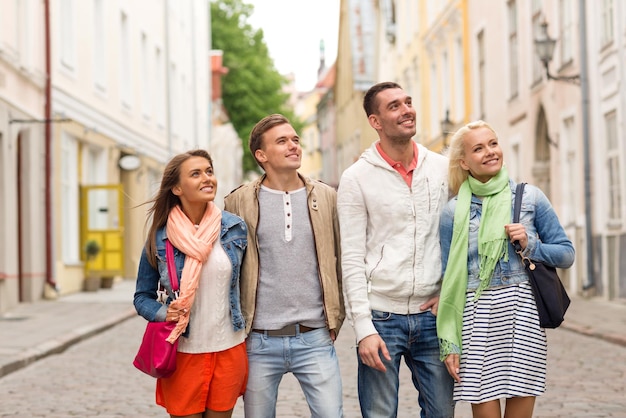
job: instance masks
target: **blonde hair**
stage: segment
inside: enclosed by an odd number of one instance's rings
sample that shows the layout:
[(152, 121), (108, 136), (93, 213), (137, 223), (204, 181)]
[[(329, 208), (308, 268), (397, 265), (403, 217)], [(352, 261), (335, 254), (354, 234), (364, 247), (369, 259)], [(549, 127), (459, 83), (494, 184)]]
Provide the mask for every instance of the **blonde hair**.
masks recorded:
[(462, 184), (469, 176), (469, 172), (460, 166), (460, 161), (465, 155), (465, 149), (463, 140), (468, 133), (475, 129), (482, 128), (486, 128), (493, 132), (493, 133), (497, 139), (497, 134), (493, 128), (487, 123), (481, 120), (477, 120), (469, 123), (457, 130), (451, 139), (448, 154), (449, 159), (448, 180), (450, 190), (454, 196), (457, 194)]

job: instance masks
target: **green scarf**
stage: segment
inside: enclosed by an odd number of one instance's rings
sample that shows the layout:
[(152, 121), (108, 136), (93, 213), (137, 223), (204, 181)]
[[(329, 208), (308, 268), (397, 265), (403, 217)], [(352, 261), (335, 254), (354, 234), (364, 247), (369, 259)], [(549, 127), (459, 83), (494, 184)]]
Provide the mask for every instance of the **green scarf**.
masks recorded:
[(503, 166), (499, 173), (484, 184), (471, 176), (461, 185), (454, 214), (453, 232), (447, 267), (443, 278), (437, 317), (437, 329), (440, 342), (440, 354), (442, 362), (449, 353), (461, 354), (462, 332), (462, 321), (467, 289), (468, 273), (469, 218), (472, 195), (483, 197), (482, 210), (478, 235), (478, 250), (480, 261), (480, 283), (473, 300), (478, 299), (484, 289), (488, 287), (497, 262), (502, 258), (508, 261), (508, 239), (503, 226), (511, 222), (511, 194), (507, 169)]

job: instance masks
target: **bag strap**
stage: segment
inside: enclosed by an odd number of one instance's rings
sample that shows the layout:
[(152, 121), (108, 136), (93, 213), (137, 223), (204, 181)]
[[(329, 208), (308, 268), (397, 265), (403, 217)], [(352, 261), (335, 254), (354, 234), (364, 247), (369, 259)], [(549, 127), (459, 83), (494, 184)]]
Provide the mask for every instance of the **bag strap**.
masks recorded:
[[(517, 183), (515, 200), (514, 202), (513, 223), (518, 223), (519, 221), (521, 209), (522, 200), (525, 183)], [(521, 254), (521, 247), (518, 240), (513, 243), (516, 251)]]
[(166, 240), (166, 258), (168, 273), (170, 280), (172, 290), (176, 295), (179, 289), (179, 284), (177, 272), (175, 262), (174, 251), (173, 246), (169, 240)]

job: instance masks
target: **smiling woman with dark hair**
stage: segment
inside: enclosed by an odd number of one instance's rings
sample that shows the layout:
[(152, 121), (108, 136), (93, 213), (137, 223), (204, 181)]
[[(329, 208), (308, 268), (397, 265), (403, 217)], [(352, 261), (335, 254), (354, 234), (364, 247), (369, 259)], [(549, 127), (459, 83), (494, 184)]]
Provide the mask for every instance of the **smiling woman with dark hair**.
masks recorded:
[[(165, 168), (160, 188), (149, 210), (151, 224), (145, 247), (142, 253), (138, 272), (134, 304), (138, 313), (149, 321), (176, 321), (177, 325), (167, 341), (179, 341), (176, 359), (176, 370), (170, 377), (157, 379), (156, 402), (167, 409), (171, 416), (181, 417), (224, 418), (230, 417), (238, 397), (245, 391), (248, 369), (245, 345), (245, 324), (241, 310), (239, 284), (241, 263), (247, 244), (247, 227), (242, 219), (228, 212), (220, 210), (214, 203), (217, 187), (211, 156), (206, 151), (194, 150), (173, 157)], [(177, 298), (172, 292), (166, 262), (166, 243), (172, 242), (177, 273), (180, 277), (180, 292)], [(159, 284), (166, 289), (168, 296), (166, 305), (158, 302)]]

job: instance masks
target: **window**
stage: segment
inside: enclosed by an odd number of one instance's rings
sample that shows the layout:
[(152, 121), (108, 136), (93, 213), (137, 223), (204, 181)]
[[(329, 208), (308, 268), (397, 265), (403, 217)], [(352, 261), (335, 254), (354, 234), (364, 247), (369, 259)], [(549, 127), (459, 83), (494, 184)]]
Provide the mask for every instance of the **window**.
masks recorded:
[(602, 46), (612, 42), (614, 38), (613, 31), (613, 15), (614, 11), (613, 6), (613, 0), (602, 0), (601, 7), (602, 8), (601, 13), (602, 24), (601, 25), (601, 38)]
[[(542, 15), (541, 11), (540, 2), (536, 0), (533, 0), (532, 19), (532, 23), (533, 39), (537, 38), (541, 32)], [(538, 56), (534, 50), (534, 43), (531, 43), (530, 47), (533, 48), (531, 53), (533, 57), (532, 61), (533, 65), (532, 72), (532, 85), (539, 83), (542, 79), (543, 73), (543, 64)]]
[(154, 92), (155, 98), (155, 115), (158, 127), (162, 129), (165, 128), (166, 122), (165, 108), (166, 96), (166, 91), (167, 87), (165, 83), (164, 68), (164, 64), (162, 56), (161, 49), (157, 47), (155, 51), (154, 59), (155, 63), (155, 69), (154, 73), (156, 79), (154, 84), (155, 88)]
[(477, 37), (478, 66), (478, 111), (480, 119), (485, 119), (485, 90), (486, 86), (485, 79), (485, 58), (484, 35), (484, 31), (481, 31)]
[(396, 40), (397, 33), (396, 22), (396, 6), (394, 0), (385, 0), (383, 3), (383, 12), (385, 17), (386, 27), (386, 38), (389, 43), (394, 44)]
[(441, 85), (442, 85), (441, 89), (442, 93), (441, 94), (442, 98), (440, 112), (440, 120), (443, 120), (447, 111), (449, 111), (451, 106), (450, 103), (450, 83), (451, 81), (449, 69), (449, 61), (447, 52), (443, 52), (441, 62), (442, 68)]
[(509, 49), (509, 64), (510, 78), (509, 82), (510, 94), (510, 99), (517, 97), (519, 93), (518, 87), (519, 83), (518, 54), (518, 38), (517, 15), (517, 6), (515, 0), (509, 2), (507, 6), (508, 10), (509, 36), (508, 35)]
[(465, 114), (465, 81), (464, 60), (462, 39), (458, 38), (455, 43), (455, 52), (454, 73), (455, 81), (454, 85), (455, 101), (455, 115), (453, 121), (458, 122), (464, 120)]
[(574, 117), (569, 117), (564, 120), (563, 127), (563, 133), (559, 141), (565, 151), (566, 156), (564, 170), (565, 177), (571, 181), (562, 182), (563, 192), (563, 202), (565, 203), (562, 207), (562, 223), (565, 224), (576, 221), (576, 209), (578, 206), (578, 191), (582, 188), (578, 179), (578, 174), (580, 167), (577, 163), (576, 158), (576, 146), (574, 145), (576, 140), (576, 130)]
[(573, 0), (560, 0), (560, 14), (561, 22), (560, 43), (561, 65), (564, 65), (573, 60), (573, 45), (575, 33), (574, 30), (574, 25), (572, 16), (574, 7)]
[(94, 49), (93, 47), (94, 82), (96, 89), (102, 92), (106, 91), (106, 77), (107, 71), (106, 64), (108, 60), (106, 60), (105, 26), (104, 0), (94, 0), (93, 11)]
[[(112, 219), (116, 214), (109, 211), (102, 211), (101, 208), (113, 208), (116, 206), (111, 204), (116, 193), (105, 189), (94, 189), (89, 192), (87, 212), (88, 229), (92, 229), (103, 230), (108, 228)], [(105, 151), (101, 148), (83, 147), (83, 162), (84, 184), (89, 185), (102, 185), (106, 184), (107, 174), (107, 169), (106, 165), (107, 157)]]
[(18, 47), (20, 63), (21, 67), (30, 71), (32, 68), (34, 60), (34, 55), (37, 51), (33, 42), (33, 34), (35, 30), (32, 23), (32, 9), (29, 1), (28, 2), (21, 1), (17, 3), (17, 10), (18, 14), (17, 18), (18, 34)]
[(152, 111), (152, 90), (150, 87), (151, 80), (150, 80), (149, 57), (149, 49), (147, 35), (143, 32), (141, 35), (141, 94), (142, 112), (145, 119), (150, 119)]
[(122, 101), (122, 105), (127, 108), (131, 108), (131, 67), (130, 62), (131, 58), (130, 51), (130, 31), (127, 13), (121, 12), (120, 19), (120, 96)]
[(74, 25), (75, 21), (74, 16), (74, 5), (73, 0), (60, 0), (60, 20), (59, 27), (60, 25), (61, 62), (64, 67), (70, 69), (74, 69), (75, 63), (75, 44)]
[(61, 144), (61, 179), (61, 191), (62, 195), (61, 204), (62, 208), (61, 213), (62, 221), (62, 255), (64, 263), (69, 264), (77, 263), (80, 259), (79, 236), (79, 223), (80, 217), (78, 212), (79, 204), (78, 165), (78, 145), (76, 139), (63, 132)]
[(166, 104), (170, 115), (170, 124), (169, 130), (172, 135), (176, 137), (180, 136), (179, 128), (179, 124), (181, 109), (181, 102), (180, 98), (182, 95), (180, 89), (178, 74), (175, 63), (170, 63), (170, 72), (169, 76), (170, 80), (169, 82), (170, 86), (170, 102)]
[(440, 95), (437, 89), (438, 84), (437, 69), (436, 65), (432, 63), (430, 71), (430, 95), (431, 99), (430, 116), (430, 127), (431, 137), (433, 138), (437, 137), (440, 133), (440, 122), (438, 108), (439, 110), (439, 99)]
[(608, 201), (608, 216), (609, 222), (617, 222), (621, 221), (621, 194), (619, 149), (618, 145), (616, 112), (612, 111), (605, 116), (606, 144), (607, 149), (606, 158), (606, 162), (608, 173), (607, 191)]

